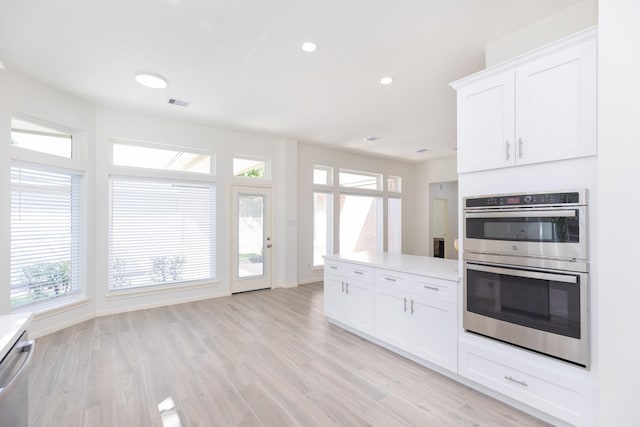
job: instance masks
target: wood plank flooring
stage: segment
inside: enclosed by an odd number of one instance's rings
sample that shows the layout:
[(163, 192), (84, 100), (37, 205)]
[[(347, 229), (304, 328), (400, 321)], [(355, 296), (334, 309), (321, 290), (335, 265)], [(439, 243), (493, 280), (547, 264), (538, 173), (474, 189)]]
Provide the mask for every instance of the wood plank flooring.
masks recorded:
[(30, 426), (43, 426), (154, 426), (175, 427), (208, 426), (366, 426), (540, 426), (544, 423), (328, 323), (323, 314), (322, 283), (290, 289), (276, 289), (97, 318), (38, 339), (30, 376)]

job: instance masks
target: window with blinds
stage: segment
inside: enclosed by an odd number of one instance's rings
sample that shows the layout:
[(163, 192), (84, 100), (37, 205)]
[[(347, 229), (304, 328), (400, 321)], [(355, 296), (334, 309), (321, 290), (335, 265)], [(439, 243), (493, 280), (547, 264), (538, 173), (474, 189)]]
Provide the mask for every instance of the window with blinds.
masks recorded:
[(11, 168), (11, 287), (10, 295), (11, 307), (16, 308), (69, 295), (79, 291), (81, 242), (81, 192), (82, 176), (77, 173), (54, 172), (37, 166), (24, 166), (14, 164)]
[(209, 183), (159, 179), (126, 177), (110, 177), (110, 202), (109, 264), (110, 272), (109, 285), (111, 289), (117, 289), (170, 284), (215, 278), (215, 229), (214, 225), (215, 199), (215, 186)]

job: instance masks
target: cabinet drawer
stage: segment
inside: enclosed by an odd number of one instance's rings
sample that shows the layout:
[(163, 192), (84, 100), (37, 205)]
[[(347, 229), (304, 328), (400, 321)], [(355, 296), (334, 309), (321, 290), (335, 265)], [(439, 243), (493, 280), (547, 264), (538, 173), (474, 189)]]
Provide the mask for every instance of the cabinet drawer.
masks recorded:
[(340, 262), (325, 260), (324, 270), (324, 274), (334, 275), (339, 276), (347, 276), (347, 268), (345, 264)]
[(414, 276), (412, 282), (412, 292), (415, 296), (439, 300), (447, 302), (456, 303), (457, 301), (457, 282), (434, 278), (421, 276)]
[(352, 279), (356, 280), (370, 283), (374, 283), (374, 268), (372, 267), (365, 266), (353, 264), (346, 264), (346, 277)]
[(380, 269), (375, 268), (375, 283), (376, 287), (384, 287), (401, 291), (405, 292), (409, 292), (411, 288), (411, 280), (412, 276), (410, 274), (388, 270)]
[(533, 363), (527, 358), (501, 352), (488, 350), (483, 346), (470, 344), (460, 340), (460, 374), (492, 389), (565, 421), (577, 425), (591, 425), (596, 418), (592, 411), (596, 399), (595, 387), (577, 375), (572, 375), (550, 367), (542, 357), (539, 363)]

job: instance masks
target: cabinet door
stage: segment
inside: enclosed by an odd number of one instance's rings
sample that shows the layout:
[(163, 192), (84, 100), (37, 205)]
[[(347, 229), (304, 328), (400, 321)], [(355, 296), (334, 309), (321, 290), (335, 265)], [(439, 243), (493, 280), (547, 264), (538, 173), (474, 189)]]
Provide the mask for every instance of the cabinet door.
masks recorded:
[(597, 68), (595, 39), (583, 43), (552, 54), (523, 65), (516, 70), (516, 108), (517, 164), (526, 164), (595, 155), (597, 138), (596, 129), (597, 118), (596, 111), (596, 72)]
[(457, 372), (457, 338), (456, 305), (452, 303), (423, 298), (413, 298), (411, 306), (412, 311), (411, 332), (411, 352), (422, 358), (452, 371)]
[(459, 173), (491, 169), (514, 165), (515, 129), (515, 71), (508, 71), (471, 84), (459, 89), (457, 95), (458, 109), (457, 144)]
[(376, 286), (375, 295), (375, 329), (374, 333), (375, 337), (403, 350), (410, 351), (410, 323), (411, 319), (409, 311), (410, 299), (408, 293), (389, 288)]
[(344, 279), (335, 276), (325, 275), (324, 282), (324, 307), (325, 315), (337, 321), (345, 322), (346, 304), (346, 296), (344, 292), (345, 285), (344, 284)]
[(347, 303), (345, 323), (350, 326), (360, 331), (370, 335), (374, 335), (374, 288), (373, 283), (367, 283), (349, 279), (345, 281), (345, 291)]

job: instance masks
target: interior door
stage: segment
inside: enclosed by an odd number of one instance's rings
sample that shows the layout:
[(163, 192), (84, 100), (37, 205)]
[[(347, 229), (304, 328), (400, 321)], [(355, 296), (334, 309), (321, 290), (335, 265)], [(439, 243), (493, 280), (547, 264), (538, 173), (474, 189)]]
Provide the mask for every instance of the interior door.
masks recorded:
[(270, 288), (272, 284), (271, 275), (271, 249), (272, 245), (271, 232), (271, 192), (270, 188), (247, 186), (233, 186), (231, 192), (232, 204), (231, 223), (232, 221), (231, 252), (232, 275), (231, 292), (235, 293)]

